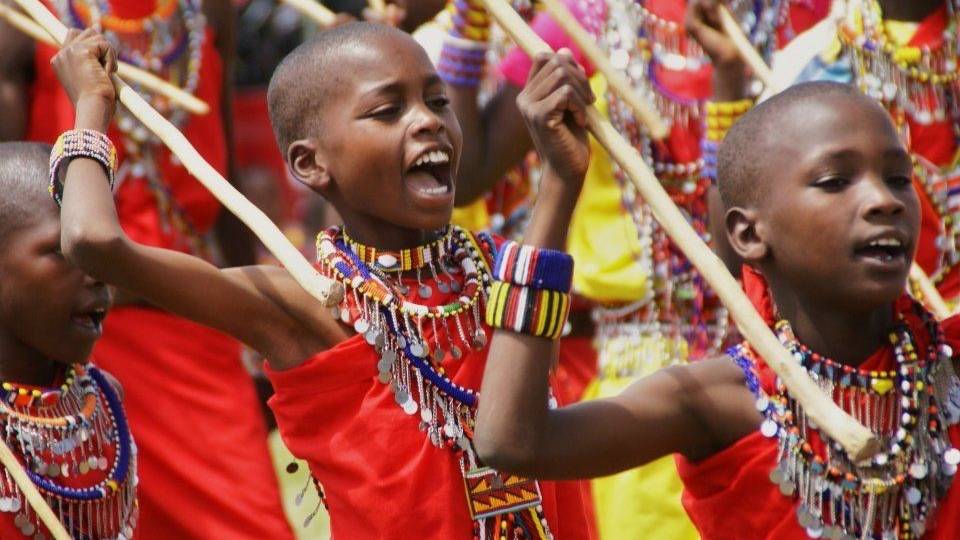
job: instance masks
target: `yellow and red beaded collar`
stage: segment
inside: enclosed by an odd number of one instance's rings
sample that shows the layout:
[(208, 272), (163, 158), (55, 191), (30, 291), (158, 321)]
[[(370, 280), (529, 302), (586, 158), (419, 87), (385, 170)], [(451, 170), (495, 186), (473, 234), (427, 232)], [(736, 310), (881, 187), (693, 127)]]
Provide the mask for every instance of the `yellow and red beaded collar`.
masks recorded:
[(381, 250), (377, 248), (361, 244), (353, 239), (344, 231), (343, 235), (344, 241), (350, 248), (364, 263), (375, 267), (380, 270), (390, 272), (403, 272), (422, 268), (432, 261), (440, 261), (449, 246), (451, 237), (451, 230), (448, 226), (437, 239), (430, 243), (412, 248), (395, 251)]

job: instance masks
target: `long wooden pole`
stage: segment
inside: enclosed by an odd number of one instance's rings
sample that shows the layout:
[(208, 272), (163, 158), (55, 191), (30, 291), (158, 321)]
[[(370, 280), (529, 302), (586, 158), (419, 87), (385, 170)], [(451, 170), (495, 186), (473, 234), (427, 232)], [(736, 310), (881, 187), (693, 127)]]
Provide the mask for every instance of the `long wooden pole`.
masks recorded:
[[(208, 114), (210, 109), (207, 103), (188, 92), (171, 84), (148, 72), (124, 62), (118, 62), (117, 72), (122, 78), (138, 83), (143, 88), (155, 94), (164, 96), (173, 104), (193, 114), (202, 115)], [(0, 3), (0, 18), (4, 19), (8, 24), (37, 41), (50, 45), (56, 45), (54, 39), (40, 26), (27, 16), (13, 9), (4, 3)]]
[[(772, 70), (750, 42), (728, 9), (724, 6), (719, 6), (719, 13), (722, 29), (732, 41), (741, 57), (757, 77), (771, 92), (776, 93), (784, 90), (775, 81)], [(929, 277), (917, 263), (913, 262), (910, 269), (910, 277), (917, 285), (924, 297), (926, 305), (931, 309), (936, 317), (941, 320), (947, 318), (952, 314), (944, 299)]]
[(14, 481), (41, 522), (49, 531), (55, 540), (72, 540), (70, 535), (32, 482), (4, 439), (0, 436), (0, 463), (8, 472)]
[[(803, 369), (782, 346), (720, 260), (698, 236), (675, 205), (637, 152), (595, 108), (591, 106), (587, 109), (588, 129), (627, 174), (666, 232), (697, 268), (726, 306), (743, 334), (781, 379), (795, 398), (802, 404), (806, 413), (832, 439), (840, 443), (852, 459), (859, 461), (869, 458), (879, 450), (879, 442), (870, 431), (841, 409), (818, 388)], [(518, 45), (530, 56), (550, 51), (549, 46), (533, 32), (505, 0), (483, 0), (489, 12)]]
[(283, 3), (292, 7), (315, 22), (322, 28), (326, 28), (332, 26), (336, 20), (336, 14), (324, 6), (317, 0), (279, 0)]
[[(182, 133), (154, 109), (115, 73), (112, 77), (121, 101), (133, 115), (169, 147), (172, 153), (177, 156), (186, 169), (194, 176), (229, 210), (254, 232), (267, 248), (306, 291), (325, 305), (333, 305), (342, 298), (343, 288), (341, 284), (320, 274), (290, 242), (273, 222), (259, 209), (248, 200), (208, 163), (189, 142)], [(15, 0), (59, 44), (66, 38), (67, 28), (38, 0)]]
[(668, 130), (665, 124), (651, 104), (642, 98), (638, 94), (622, 71), (615, 68), (610, 61), (607, 54), (595, 43), (595, 38), (584, 29), (576, 18), (560, 0), (542, 0), (542, 4), (545, 10), (597, 70), (601, 73), (608, 82), (610, 87), (630, 108), (638, 120), (645, 125), (650, 135), (655, 139), (662, 139), (668, 135)]

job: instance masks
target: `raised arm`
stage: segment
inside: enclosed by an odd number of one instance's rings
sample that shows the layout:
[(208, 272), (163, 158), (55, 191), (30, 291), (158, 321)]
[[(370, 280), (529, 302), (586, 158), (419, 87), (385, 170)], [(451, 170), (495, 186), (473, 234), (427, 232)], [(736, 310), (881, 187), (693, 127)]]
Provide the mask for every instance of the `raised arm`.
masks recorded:
[[(125, 235), (120, 225), (104, 169), (92, 159), (73, 159), (67, 168), (63, 184), (63, 205), (61, 213), (62, 249), (68, 258), (96, 278), (124, 289), (178, 315), (229, 333), (256, 349), (280, 369), (291, 367), (323, 347), (336, 331), (335, 323), (321, 316), (327, 311), (297, 286), (283, 270), (253, 267), (220, 270), (201, 259), (173, 251), (139, 245)], [(104, 132), (109, 124), (114, 106), (114, 89), (106, 73), (116, 67), (115, 53), (98, 33), (88, 30), (81, 33), (72, 32), (54, 62), (55, 69), (76, 108), (76, 128)], [(300, 318), (309, 313), (317, 314), (311, 319)]]
[[(697, 365), (667, 369), (635, 384), (619, 396), (555, 410), (548, 409), (548, 374), (557, 358), (557, 341), (499, 330), (494, 334), (481, 390), (475, 446), (481, 460), (494, 467), (541, 478), (572, 478), (604, 475), (630, 468), (674, 452), (697, 458), (705, 456), (755, 428), (760, 421), (738, 368), (728, 360), (707, 361)], [(537, 58), (527, 87), (517, 100), (545, 166), (540, 193), (523, 243), (541, 248), (562, 250), (567, 228), (589, 159), (583, 117), (584, 103), (592, 100), (584, 75), (566, 54)]]
[(0, 19), (0, 116), (3, 120), (0, 124), (0, 141), (10, 141), (21, 140), (25, 137), (29, 110), (28, 90), (31, 80), (34, 44), (31, 38)]

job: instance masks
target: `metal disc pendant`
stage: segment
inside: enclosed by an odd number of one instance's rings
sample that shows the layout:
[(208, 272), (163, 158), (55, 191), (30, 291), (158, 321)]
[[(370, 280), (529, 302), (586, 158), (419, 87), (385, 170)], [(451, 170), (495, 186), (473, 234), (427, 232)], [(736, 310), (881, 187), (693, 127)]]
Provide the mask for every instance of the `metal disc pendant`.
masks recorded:
[(473, 344), (475, 348), (480, 349), (486, 346), (487, 342), (487, 337), (482, 329), (478, 329), (475, 333), (473, 337)]
[(443, 433), (449, 438), (455, 438), (458, 434), (456, 425), (452, 423), (445, 423), (443, 429)]
[(441, 347), (437, 347), (432, 351), (431, 356), (434, 361), (438, 363), (442, 361), (444, 357), (444, 352)]
[(424, 358), (425, 354), (424, 346), (420, 343), (414, 343), (410, 345), (410, 353), (419, 358)]
[(389, 372), (392, 366), (393, 362), (386, 358), (381, 358), (377, 364), (378, 372)]
[(769, 476), (770, 481), (775, 484), (779, 485), (783, 479), (783, 472), (778, 468), (774, 468), (771, 472)]
[(401, 406), (405, 414), (410, 415), (414, 415), (418, 409), (418, 405), (413, 399), (409, 399), (405, 402)]
[(781, 492), (784, 496), (791, 497), (794, 493), (796, 488), (795, 484), (791, 481), (788, 480), (780, 483), (779, 488)]
[(452, 291), (457, 293), (461, 292), (462, 288), (462, 287), (459, 282), (455, 281), (450, 282), (450, 287)]
[(440, 281), (438, 280), (437, 284), (437, 288), (441, 293), (446, 294), (450, 292), (450, 287), (446, 282)]
[(425, 284), (421, 284), (418, 289), (418, 295), (423, 299), (428, 299), (432, 296), (433, 292), (429, 286)]
[(450, 351), (451, 356), (455, 359), (459, 359), (462, 358), (463, 354), (461, 350), (458, 346), (454, 345), (452, 345)]
[(369, 323), (364, 319), (360, 318), (355, 321), (354, 326), (355, 331), (359, 334), (364, 334), (370, 329)]
[(410, 289), (407, 285), (401, 284), (399, 288), (400, 293), (405, 296), (409, 294), (410, 293)]
[(806, 531), (807, 535), (811, 538), (816, 539), (821, 537), (823, 533), (823, 528), (818, 525), (814, 525), (806, 527)]
[(409, 395), (407, 391), (403, 389), (398, 390), (395, 395), (395, 400), (398, 405), (403, 406), (409, 399)]
[(379, 382), (383, 384), (387, 384), (391, 382), (392, 376), (391, 371), (383, 371), (379, 373), (378, 378)]
[(767, 419), (762, 422), (760, 430), (763, 436), (769, 438), (776, 436), (779, 430), (779, 428), (776, 422), (770, 419)]
[(380, 333), (374, 329), (369, 329), (365, 334), (365, 338), (368, 344), (372, 345), (376, 345), (379, 337), (380, 337)]
[(429, 424), (433, 419), (433, 415), (432, 411), (428, 408), (421, 408), (420, 415), (423, 422)]

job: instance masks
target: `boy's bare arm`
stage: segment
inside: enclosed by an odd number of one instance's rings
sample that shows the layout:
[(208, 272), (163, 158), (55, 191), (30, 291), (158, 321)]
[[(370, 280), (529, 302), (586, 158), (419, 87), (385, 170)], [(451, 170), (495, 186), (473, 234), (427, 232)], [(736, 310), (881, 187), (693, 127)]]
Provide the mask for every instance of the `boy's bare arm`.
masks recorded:
[[(337, 327), (325, 310), (293, 281), (284, 271), (253, 267), (221, 270), (201, 259), (174, 251), (139, 245), (128, 238), (121, 228), (105, 173), (98, 163), (87, 159), (76, 159), (69, 164), (64, 181), (61, 217), (62, 247), (67, 257), (98, 279), (115, 285), (174, 313), (231, 334), (256, 349), (280, 369), (291, 367), (322, 348)], [(76, 128), (104, 131), (110, 123), (115, 98), (112, 84), (105, 73), (116, 65), (115, 55), (103, 38), (91, 30), (79, 34), (73, 32), (53, 63), (57, 73), (76, 107)]]
[(31, 38), (0, 19), (0, 116), (3, 120), (0, 124), (0, 141), (13, 141), (25, 139), (29, 109), (28, 90), (30, 82), (34, 49), (34, 44)]
[[(727, 359), (667, 370), (640, 381), (619, 396), (552, 411), (547, 406), (549, 372), (557, 357), (558, 343), (546, 339), (497, 330), (492, 343), (482, 386), (475, 445), (482, 460), (495, 467), (539, 477), (573, 478), (603, 475), (633, 467), (676, 451), (691, 457), (703, 457), (755, 428), (759, 420), (739, 369)], [(543, 248), (563, 250), (567, 229), (589, 159), (585, 130), (584, 108), (594, 99), (584, 76), (568, 54), (536, 58), (527, 86), (518, 102), (545, 167), (540, 193), (523, 243)]]

